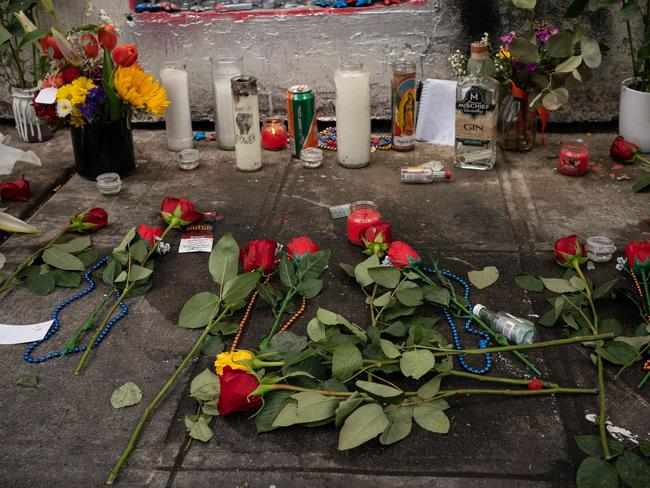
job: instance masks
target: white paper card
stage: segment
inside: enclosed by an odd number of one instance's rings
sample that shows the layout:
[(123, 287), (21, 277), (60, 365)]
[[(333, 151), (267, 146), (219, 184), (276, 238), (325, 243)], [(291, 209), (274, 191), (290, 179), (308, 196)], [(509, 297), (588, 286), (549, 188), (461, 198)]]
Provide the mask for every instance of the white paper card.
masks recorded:
[(456, 81), (448, 80), (424, 79), (419, 105), (416, 132), (416, 140), (441, 145), (454, 145), (455, 133), (455, 111)]
[(43, 339), (53, 323), (53, 320), (41, 323), (28, 325), (14, 325), (0, 324), (0, 345), (5, 345), (18, 344), (38, 341)]
[(213, 238), (201, 237), (194, 237), (192, 238), (181, 239), (179, 247), (179, 253), (207, 252), (212, 252)]
[(57, 88), (52, 87), (50, 88), (46, 88), (41, 90), (35, 100), (36, 103), (45, 104), (51, 104), (55, 103), (56, 99), (56, 95), (58, 90)]

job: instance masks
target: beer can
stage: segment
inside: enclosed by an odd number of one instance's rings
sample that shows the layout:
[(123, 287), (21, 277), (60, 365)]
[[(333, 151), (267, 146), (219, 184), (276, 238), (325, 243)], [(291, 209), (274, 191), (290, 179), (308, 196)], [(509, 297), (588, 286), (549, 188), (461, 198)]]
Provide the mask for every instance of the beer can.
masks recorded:
[(318, 147), (317, 128), (315, 110), (315, 96), (311, 88), (307, 85), (296, 85), (289, 88), (287, 92), (287, 106), (289, 141), (292, 154), (295, 158), (300, 158), (301, 151), (306, 147)]

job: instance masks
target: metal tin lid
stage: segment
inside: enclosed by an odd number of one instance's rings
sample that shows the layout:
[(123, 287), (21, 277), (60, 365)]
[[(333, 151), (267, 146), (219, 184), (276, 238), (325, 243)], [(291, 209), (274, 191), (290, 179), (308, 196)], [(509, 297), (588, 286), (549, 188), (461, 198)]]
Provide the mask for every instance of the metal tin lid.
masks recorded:
[(288, 92), (295, 93), (307, 93), (312, 91), (311, 87), (309, 85), (303, 84), (298, 84), (300, 85), (295, 85), (288, 88)]

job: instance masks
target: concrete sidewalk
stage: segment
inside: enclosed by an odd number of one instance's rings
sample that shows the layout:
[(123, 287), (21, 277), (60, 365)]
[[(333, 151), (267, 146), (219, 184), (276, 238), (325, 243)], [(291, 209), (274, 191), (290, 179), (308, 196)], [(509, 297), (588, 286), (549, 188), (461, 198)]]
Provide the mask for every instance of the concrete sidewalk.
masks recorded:
[[(552, 242), (565, 234), (606, 235), (615, 240), (620, 252), (625, 242), (650, 238), (648, 193), (632, 194), (632, 181), (611, 179), (608, 171), (571, 179), (554, 171), (559, 146), (572, 135), (548, 134), (546, 145), (527, 153), (500, 155), (496, 170), (488, 172), (455, 171), (453, 182), (418, 186), (399, 183), (399, 166), (441, 159), (450, 162), (451, 149), (422, 144), (412, 153), (376, 152), (369, 168), (348, 171), (335, 163), (335, 154), (327, 153), (323, 167), (310, 171), (291, 161), (288, 152), (264, 152), (265, 166), (261, 172), (246, 174), (234, 170), (234, 154), (217, 150), (215, 143), (200, 142), (202, 165), (195, 171), (183, 172), (176, 166), (176, 155), (166, 151), (164, 132), (137, 130), (135, 136), (139, 166), (116, 198), (99, 195), (93, 182), (74, 176), (30, 219), (41, 231), (37, 236), (13, 236), (0, 248), (10, 269), (57, 232), (71, 214), (97, 205), (109, 212), (110, 226), (92, 237), (104, 253), (115, 247), (129, 228), (140, 223), (157, 224), (159, 203), (166, 196), (188, 196), (201, 211), (215, 210), (225, 218), (216, 225), (216, 237), (231, 231), (240, 244), (264, 236), (284, 242), (297, 235), (308, 235), (322, 247), (332, 249), (332, 265), (325, 273), (325, 287), (293, 330), (301, 333), (319, 306), (335, 310), (361, 324), (367, 323), (362, 294), (335, 265), (340, 262), (357, 263), (364, 257), (345, 239), (345, 220), (332, 220), (327, 207), (357, 200), (374, 199), (393, 226), (394, 237), (411, 243), (423, 257), (443, 249), (445, 266), (458, 274), (495, 264), (502, 274), (496, 285), (473, 293), (473, 301), (523, 316), (543, 313), (548, 307), (540, 294), (528, 294), (514, 284), (514, 276), (522, 271), (560, 277), (563, 271), (552, 262)], [(255, 487), (395, 486), (558, 487), (573, 486), (576, 468), (585, 456), (577, 449), (572, 436), (597, 432), (584, 415), (596, 412), (596, 397), (567, 397), (530, 399), (464, 397), (450, 400), (451, 432), (446, 436), (430, 434), (418, 428), (405, 440), (386, 448), (374, 440), (351, 452), (337, 452), (337, 433), (332, 425), (311, 429), (295, 427), (258, 435), (245, 414), (212, 421), (215, 437), (206, 446), (196, 441), (186, 453), (184, 416), (196, 407), (188, 392), (188, 381), (212, 362), (203, 357), (192, 364), (156, 412), (116, 485), (138, 487), (244, 486)], [(100, 487), (128, 440), (137, 421), (146, 406), (197, 338), (199, 333), (176, 326), (179, 310), (194, 293), (211, 289), (206, 254), (177, 254), (179, 233), (171, 237), (173, 253), (157, 259), (153, 291), (128, 301), (130, 311), (94, 352), (86, 369), (79, 377), (72, 374), (78, 355), (33, 366), (22, 360), (23, 346), (4, 346), (0, 352), (2, 428), (0, 487), (46, 486)], [(643, 373), (634, 366), (617, 382), (610, 378), (617, 370), (608, 368), (608, 409), (610, 421), (646, 440), (650, 435), (650, 386), (640, 393), (634, 387)], [(567, 386), (594, 387), (597, 377), (584, 347), (574, 346), (529, 354), (549, 379)], [(1, 322), (25, 324), (46, 321), (54, 307), (72, 292), (61, 289), (41, 298), (18, 286), (1, 298)], [(43, 159), (43, 168), (15, 168), (47, 194), (52, 179), (63, 178), (73, 165), (68, 133), (59, 133), (49, 146), (31, 146)], [(61, 331), (36, 352), (59, 350), (89, 311), (93, 300), (80, 300), (61, 314)], [(128, 380), (143, 390), (143, 403), (120, 411), (110, 407), (111, 392)], [(264, 307), (258, 307), (240, 345), (253, 348), (270, 327)], [(608, 152), (613, 133), (587, 136), (592, 160), (610, 167)], [(495, 358), (494, 375), (530, 377), (508, 354)], [(590, 275), (599, 282), (619, 276), (613, 261), (599, 266)], [(16, 379), (27, 373), (36, 374), (41, 386), (35, 390), (16, 386)], [(561, 329), (538, 327), (539, 341), (563, 336)], [(611, 310), (625, 314), (625, 304), (611, 303)], [(622, 171), (634, 178), (641, 173), (637, 166)], [(467, 346), (476, 346), (474, 337), (463, 336)], [(441, 321), (437, 329), (449, 336), (448, 327)], [(10, 204), (11, 211), (22, 215), (19, 205)], [(637, 326), (630, 309), (628, 326)]]

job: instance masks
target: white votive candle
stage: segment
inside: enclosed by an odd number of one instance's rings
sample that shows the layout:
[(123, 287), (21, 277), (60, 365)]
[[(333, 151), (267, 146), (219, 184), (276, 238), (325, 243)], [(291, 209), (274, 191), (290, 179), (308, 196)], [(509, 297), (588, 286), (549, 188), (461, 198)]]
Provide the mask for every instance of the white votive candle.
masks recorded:
[(188, 78), (188, 74), (182, 66), (176, 65), (166, 64), (160, 73), (161, 81), (167, 93), (170, 104), (165, 113), (167, 144), (169, 150), (175, 152), (194, 147), (191, 119)]
[(370, 89), (369, 73), (363, 69), (363, 64), (358, 62), (343, 63), (335, 72), (334, 76), (336, 91), (336, 104), (337, 154), (339, 163), (344, 167), (353, 168), (359, 168), (365, 166), (369, 163), (371, 146)]
[(233, 107), (233, 118), (235, 134), (235, 145), (236, 167), (242, 171), (256, 171), (262, 167), (261, 155), (259, 110), (256, 78), (252, 76), (241, 75), (231, 79)]
[(229, 150), (235, 150), (235, 136), (231, 84), (231, 79), (235, 76), (241, 75), (243, 63), (241, 57), (223, 57), (211, 58), (212, 68), (213, 88), (215, 103), (215, 129), (218, 146), (222, 149)]

